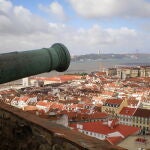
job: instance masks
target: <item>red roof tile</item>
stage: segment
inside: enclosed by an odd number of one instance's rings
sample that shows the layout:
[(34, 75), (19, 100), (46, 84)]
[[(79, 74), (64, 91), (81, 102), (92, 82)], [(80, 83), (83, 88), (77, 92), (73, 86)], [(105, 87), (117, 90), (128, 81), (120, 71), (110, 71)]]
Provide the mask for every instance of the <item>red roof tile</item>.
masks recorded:
[(113, 145), (114, 145), (122, 141), (124, 139), (120, 136), (116, 136), (118, 137), (110, 137), (106, 138), (107, 141)]
[(113, 96), (114, 94), (114, 92), (110, 91), (105, 91), (100, 94), (102, 95), (106, 95)]
[(42, 105), (40, 106), (50, 107), (52, 103), (51, 102), (39, 101), (39, 103), (38, 101), (36, 105)]
[(30, 98), (28, 96), (23, 96), (19, 98), (19, 101), (23, 101), (25, 102)]
[(134, 116), (148, 118), (150, 118), (150, 110), (148, 109), (137, 108), (137, 109), (134, 114)]
[(104, 75), (105, 77), (106, 73), (107, 72), (96, 72), (95, 75), (98, 76), (103, 76)]
[(95, 112), (91, 114), (89, 114), (89, 118), (94, 119), (103, 118), (107, 118), (108, 116), (108, 114), (101, 112)]
[(119, 114), (122, 115), (133, 116), (134, 112), (135, 114), (136, 108), (123, 107)]
[(45, 81), (51, 81), (60, 82), (64, 82), (74, 80), (78, 80), (82, 78), (82, 76), (72, 75), (60, 75), (62, 76), (53, 77), (47, 78), (49, 77), (31, 77), (31, 79), (33, 79)]
[(120, 105), (123, 101), (123, 99), (108, 99), (104, 102), (108, 104), (116, 104)]
[[(114, 128), (107, 127), (109, 126), (107, 125), (100, 121), (101, 122), (91, 122), (81, 123), (79, 124), (83, 125), (83, 130), (84, 130), (88, 131), (102, 134), (106, 135), (110, 133), (117, 132), (117, 131), (121, 133), (124, 137), (126, 137), (135, 133), (139, 131), (141, 129), (137, 127), (134, 127), (123, 125), (122, 124), (118, 125)], [(72, 127), (76, 126), (73, 124), (74, 125), (69, 125)], [(76, 127), (77, 129), (77, 126)]]

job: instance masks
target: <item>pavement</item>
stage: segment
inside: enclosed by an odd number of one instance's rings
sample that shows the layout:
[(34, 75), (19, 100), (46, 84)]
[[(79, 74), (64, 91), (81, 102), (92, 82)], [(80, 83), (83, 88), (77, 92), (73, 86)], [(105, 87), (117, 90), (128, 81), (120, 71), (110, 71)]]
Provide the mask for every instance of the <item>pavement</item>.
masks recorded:
[[(143, 136), (139, 135), (135, 136), (131, 136), (127, 138), (117, 145), (118, 146), (125, 148), (129, 150), (150, 150), (150, 135)], [(146, 143), (138, 142), (136, 142), (137, 137), (138, 138), (145, 138), (146, 139)]]

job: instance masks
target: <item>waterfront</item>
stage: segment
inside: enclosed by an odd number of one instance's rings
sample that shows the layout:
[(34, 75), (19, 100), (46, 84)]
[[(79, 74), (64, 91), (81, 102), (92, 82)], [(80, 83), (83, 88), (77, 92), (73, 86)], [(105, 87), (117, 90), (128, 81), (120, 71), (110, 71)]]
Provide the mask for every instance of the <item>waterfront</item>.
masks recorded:
[(130, 64), (130, 65), (133, 64), (150, 64), (150, 60), (148, 59), (130, 59), (124, 58), (126, 59), (105, 59), (93, 61), (92, 60), (80, 62), (73, 62), (71, 63), (69, 68), (66, 72), (72, 73), (77, 72), (85, 72), (89, 73), (93, 71), (99, 71), (103, 69), (103, 68), (107, 68), (114, 67), (117, 65)]
[[(95, 71), (101, 71), (105, 68), (115, 67), (117, 65), (130, 64), (128, 65), (134, 64), (132, 65), (136, 64), (140, 64), (138, 65), (145, 64), (149, 64), (150, 66), (150, 60), (148, 59), (130, 59), (124, 58), (126, 59), (106, 59), (98, 60), (92, 61), (94, 60), (75, 62), (71, 62), (70, 66), (67, 71), (63, 72), (60, 72), (52, 71), (48, 73), (43, 73), (35, 76), (46, 77), (52, 77), (61, 75), (66, 74), (80, 73), (84, 72), (89, 73)], [(12, 85), (21, 84), (22, 82), (22, 80), (18, 80), (13, 82), (7, 83), (5, 84), (6, 86), (7, 87), (11, 85), (12, 87)], [(3, 83), (1, 86), (1, 87), (5, 87)]]

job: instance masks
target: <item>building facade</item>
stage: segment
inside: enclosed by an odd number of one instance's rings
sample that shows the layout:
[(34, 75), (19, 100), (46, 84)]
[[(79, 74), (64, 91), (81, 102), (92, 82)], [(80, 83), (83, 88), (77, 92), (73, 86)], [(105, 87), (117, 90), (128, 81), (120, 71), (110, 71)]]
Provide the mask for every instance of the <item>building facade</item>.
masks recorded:
[(117, 116), (119, 112), (120, 112), (123, 107), (127, 106), (127, 100), (125, 99), (107, 99), (103, 105), (102, 108), (102, 112), (105, 112), (111, 115), (112, 116)]
[(137, 108), (133, 116), (133, 126), (139, 127), (143, 130), (143, 134), (146, 134), (144, 133), (150, 130), (150, 110), (147, 109)]
[(137, 66), (133, 67), (127, 66), (121, 66), (117, 68), (117, 76), (122, 79), (124, 79), (132, 77), (150, 77), (150, 66)]

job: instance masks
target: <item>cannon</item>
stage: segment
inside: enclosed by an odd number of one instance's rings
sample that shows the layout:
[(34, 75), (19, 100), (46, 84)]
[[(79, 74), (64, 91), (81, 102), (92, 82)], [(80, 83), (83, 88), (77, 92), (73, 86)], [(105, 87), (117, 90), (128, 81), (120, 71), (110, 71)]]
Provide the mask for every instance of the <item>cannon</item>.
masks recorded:
[(42, 73), (49, 72), (53, 70), (55, 70), (59, 72), (63, 72), (63, 71), (67, 70), (70, 64), (70, 55), (68, 50), (63, 44), (59, 43), (55, 43), (49, 48), (45, 48), (34, 50), (25, 51), (21, 52), (12, 52), (8, 53), (0, 54), (0, 84), (5, 83), (34, 75)]

